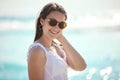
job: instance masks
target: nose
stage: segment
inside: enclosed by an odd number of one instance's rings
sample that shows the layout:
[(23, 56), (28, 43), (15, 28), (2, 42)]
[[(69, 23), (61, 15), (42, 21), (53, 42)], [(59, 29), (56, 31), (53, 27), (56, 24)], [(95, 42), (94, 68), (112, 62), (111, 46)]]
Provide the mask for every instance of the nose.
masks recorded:
[(55, 28), (59, 28), (59, 24), (58, 22), (55, 26)]

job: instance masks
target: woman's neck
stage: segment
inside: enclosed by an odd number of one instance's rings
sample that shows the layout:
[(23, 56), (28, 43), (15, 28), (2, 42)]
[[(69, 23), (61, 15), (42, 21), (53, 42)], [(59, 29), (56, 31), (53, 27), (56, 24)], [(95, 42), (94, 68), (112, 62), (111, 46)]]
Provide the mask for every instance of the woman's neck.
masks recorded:
[(41, 36), (41, 38), (36, 41), (40, 43), (44, 46), (47, 47), (51, 47), (52, 43), (52, 39), (49, 39), (43, 36)]

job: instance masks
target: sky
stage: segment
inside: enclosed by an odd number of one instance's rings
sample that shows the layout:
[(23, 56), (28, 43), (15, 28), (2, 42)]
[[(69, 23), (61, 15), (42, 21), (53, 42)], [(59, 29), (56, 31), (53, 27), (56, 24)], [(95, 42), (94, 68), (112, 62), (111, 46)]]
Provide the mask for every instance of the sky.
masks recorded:
[(0, 17), (3, 16), (7, 16), (7, 17), (11, 16), (23, 17), (31, 17), (29, 16), (36, 17), (39, 13), (39, 12), (43, 6), (49, 2), (56, 2), (60, 4), (64, 7), (67, 12), (69, 20), (70, 24), (74, 19), (76, 21), (71, 24), (68, 25), (75, 25), (77, 26), (78, 24), (84, 27), (102, 26), (109, 26), (120, 25), (120, 4), (119, 6), (120, 0), (68, 0), (70, 1), (66, 0), (0, 0)]
[(111, 12), (113, 11), (115, 12), (120, 11), (120, 4), (119, 6), (120, 0), (70, 0), (72, 1), (64, 0), (0, 0), (0, 15), (20, 15), (24, 16), (37, 14), (37, 13), (43, 6), (49, 2), (54, 1), (52, 2), (56, 2), (60, 4), (65, 8), (67, 12), (72, 14), (73, 15), (79, 16), (80, 14), (93, 13), (93, 14), (106, 13), (106, 14), (111, 11)]

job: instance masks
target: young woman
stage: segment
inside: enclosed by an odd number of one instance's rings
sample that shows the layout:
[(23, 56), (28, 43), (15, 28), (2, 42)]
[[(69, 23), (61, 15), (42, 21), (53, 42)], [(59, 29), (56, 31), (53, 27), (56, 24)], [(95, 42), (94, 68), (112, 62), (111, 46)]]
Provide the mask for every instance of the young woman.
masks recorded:
[[(81, 71), (85, 69), (86, 68), (86, 64), (83, 58), (72, 46), (67, 40), (62, 33), (65, 28), (67, 25), (67, 23), (65, 22), (67, 18), (67, 16), (66, 12), (62, 6), (56, 3), (48, 3), (48, 4), (44, 6), (37, 20), (36, 27), (36, 32), (34, 42), (30, 47), (28, 53), (28, 72), (29, 80), (68, 80), (67, 71), (68, 66), (75, 70)], [(60, 43), (59, 45), (54, 39), (57, 39)]]

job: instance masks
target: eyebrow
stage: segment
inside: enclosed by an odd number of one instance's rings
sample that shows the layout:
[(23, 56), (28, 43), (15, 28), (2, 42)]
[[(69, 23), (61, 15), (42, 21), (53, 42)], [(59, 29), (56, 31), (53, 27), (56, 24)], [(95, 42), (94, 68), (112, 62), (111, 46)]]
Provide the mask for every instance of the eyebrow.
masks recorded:
[(46, 18), (48, 19), (52, 19), (57, 21), (58, 22), (66, 22), (64, 21), (59, 21), (54, 18)]

